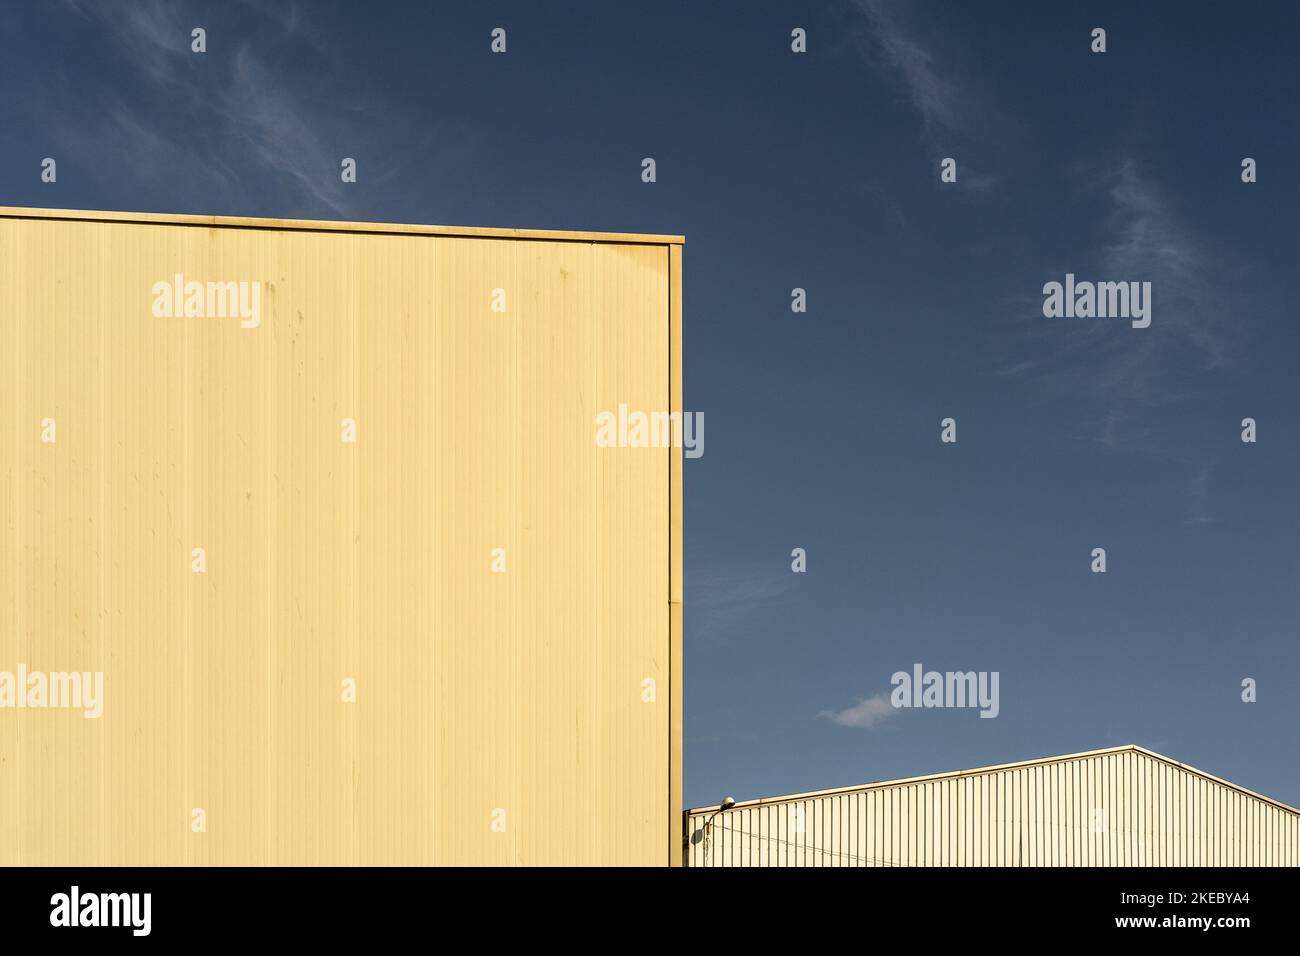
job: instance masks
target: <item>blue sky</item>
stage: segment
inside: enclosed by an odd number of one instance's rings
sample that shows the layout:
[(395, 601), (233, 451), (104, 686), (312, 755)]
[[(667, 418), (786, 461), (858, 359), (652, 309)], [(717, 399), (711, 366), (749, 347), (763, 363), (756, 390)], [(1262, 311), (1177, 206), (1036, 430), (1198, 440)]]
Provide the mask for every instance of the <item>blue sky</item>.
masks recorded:
[[(842, 0), (815, 4), (177, 3), (4, 2), (0, 42), (0, 202), (17, 205), (685, 233), (686, 405), (709, 419), (705, 457), (686, 462), (686, 802), (701, 804), (1135, 743), (1300, 805), (1298, 678), (1300, 394), (1296, 251), (1300, 8), (1281, 2), (1234, 8), (1188, 2), (976, 4)], [(887, 710), (869, 702), (890, 691), (890, 674), (919, 662), (932, 669), (1000, 672), (1000, 716), (988, 721), (970, 710)], [(1070, 272), (1087, 279), (1152, 281), (1153, 324), (1043, 318), (1041, 286)], [(339, 182), (339, 157), (357, 157), (359, 182)], [(189, 54), (191, 27), (207, 28), (209, 53)], [(57, 185), (38, 181), (44, 156), (59, 159)], [(489, 31), (507, 28), (508, 54), (489, 53)], [(958, 159), (958, 182), (939, 182), (941, 158)], [(938, 441), (943, 417), (958, 420), (958, 443)], [(790, 312), (791, 288), (807, 289), (809, 312)], [(807, 29), (809, 53), (790, 52), (792, 28)], [(1092, 548), (1107, 549), (1107, 574), (1089, 572)], [(808, 573), (790, 573), (793, 547), (807, 549)], [(1092, 28), (1107, 29), (1107, 53), (1089, 52)], [(1243, 185), (1239, 164), (1255, 157), (1260, 181)], [(1258, 420), (1259, 442), (1239, 441), (1245, 416)], [(1258, 680), (1258, 703), (1240, 702), (1244, 677)], [(640, 182), (644, 156), (656, 158), (658, 182)]]

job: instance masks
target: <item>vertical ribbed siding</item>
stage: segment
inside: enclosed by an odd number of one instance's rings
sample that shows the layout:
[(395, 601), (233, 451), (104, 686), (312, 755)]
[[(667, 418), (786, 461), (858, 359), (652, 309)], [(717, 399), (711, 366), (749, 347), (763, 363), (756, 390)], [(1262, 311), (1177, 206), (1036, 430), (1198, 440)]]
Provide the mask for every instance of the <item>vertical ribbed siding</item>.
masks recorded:
[(717, 815), (711, 810), (687, 813), (686, 863), (691, 866), (1181, 866), (1300, 865), (1300, 814), (1142, 751), (1128, 748), (1006, 767), (744, 805)]
[[(596, 448), (597, 411), (668, 409), (671, 383), (669, 247), (652, 244), (0, 218), (0, 370), (0, 669), (104, 670), (107, 711), (98, 721), (60, 710), (0, 712), (0, 864), (175, 864), (666, 863), (672, 816), (673, 702), (670, 527), (670, 451)], [(188, 279), (262, 282), (262, 327), (245, 331), (232, 319), (152, 317), (152, 285), (180, 271)], [(57, 418), (58, 443), (39, 443), (39, 421)], [(190, 573), (190, 548), (207, 549), (207, 574)], [(509, 572), (491, 574), (491, 550), (505, 548)], [(342, 678), (357, 680), (357, 703), (340, 702)], [(340, 441), (342, 419), (357, 420), (357, 444)], [(207, 811), (207, 833), (190, 831), (193, 807)], [(490, 831), (493, 808), (506, 811), (506, 832)], [(507, 294), (506, 313), (490, 310), (494, 288)], [(657, 681), (656, 701), (642, 702), (643, 679)]]

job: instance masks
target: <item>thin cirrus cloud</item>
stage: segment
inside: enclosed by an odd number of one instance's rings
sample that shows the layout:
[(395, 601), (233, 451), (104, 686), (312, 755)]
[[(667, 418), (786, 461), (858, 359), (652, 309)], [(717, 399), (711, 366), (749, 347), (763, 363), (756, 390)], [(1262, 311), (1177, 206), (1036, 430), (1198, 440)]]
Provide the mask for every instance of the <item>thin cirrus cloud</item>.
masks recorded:
[[(1233, 257), (1194, 227), (1164, 186), (1143, 171), (1135, 160), (1126, 158), (1104, 169), (1082, 170), (1083, 190), (1103, 205), (1095, 226), (1102, 239), (1094, 252), (1044, 269), (1022, 294), (1008, 301), (1008, 309), (1024, 332), (1010, 340), (1010, 350), (1001, 364), (1002, 372), (1039, 389), (1045, 396), (1066, 397), (1084, 408), (1075, 437), (1109, 453), (1136, 456), (1158, 465), (1172, 500), (1182, 501), (1186, 525), (1214, 523), (1213, 492), (1217, 455), (1167, 427), (1164, 416), (1178, 413), (1210, 377), (1242, 373), (1242, 331), (1233, 316), (1250, 297), (1232, 286)], [(1041, 282), (1062, 280), (1069, 271), (1081, 280), (1151, 282), (1151, 327), (1133, 330), (1126, 319), (1044, 318)]]
[(723, 640), (749, 633), (751, 625), (783, 600), (798, 577), (778, 563), (777, 568), (716, 564), (691, 569), (687, 607), (691, 618), (693, 635), (696, 639)]
[(838, 711), (822, 711), (819, 716), (841, 726), (868, 729), (874, 728), (897, 714), (899, 710), (891, 704), (889, 694), (883, 692), (873, 696), (860, 699), (856, 704)]
[(883, 0), (857, 0), (857, 5), (866, 20), (877, 51), (883, 58), (884, 63), (900, 74), (909, 92), (911, 100), (929, 133), (938, 134), (965, 131), (968, 116), (959, 87), (936, 66), (935, 56), (903, 29), (893, 5)]
[[(172, 185), (188, 196), (197, 191), (229, 201), (239, 199), (248, 188), (239, 172), (253, 166), (275, 182), (277, 191), (334, 214), (348, 213), (349, 198), (334, 168), (333, 153), (319, 131), (326, 121), (309, 99), (296, 95), (288, 76), (273, 70), (242, 40), (229, 55), (191, 53), (191, 25), (177, 5), (147, 0), (120, 6), (65, 0), (63, 12), (91, 23), (111, 41), (110, 54), (120, 65), (111, 80), (89, 90), (75, 89), (53, 113), (66, 121), (57, 125), (44, 123), (45, 133), (69, 154), (109, 156), (115, 169), (131, 170), (142, 184)], [(291, 7), (285, 18), (267, 20), (269, 29), (256, 33), (263, 49), (313, 45), (301, 36)], [(172, 114), (187, 114), (192, 135), (180, 139), (162, 134)], [(209, 36), (209, 50), (223, 38)]]
[[(956, 153), (961, 142), (988, 138), (992, 132), (995, 139), (1008, 140), (1013, 131), (1001, 113), (988, 98), (976, 93), (970, 77), (961, 77), (955, 68), (941, 64), (939, 55), (905, 27), (899, 5), (886, 0), (854, 0), (867, 30), (859, 38), (859, 48), (867, 61), (897, 76), (901, 81), (921, 121), (928, 151)], [(962, 160), (959, 179), (965, 192), (987, 192), (999, 184), (1000, 176), (974, 170), (970, 162)]]
[[(48, 11), (89, 22), (111, 40), (110, 54), (118, 65), (108, 81), (90, 89), (70, 82), (53, 91), (59, 102), (42, 116), (42, 133), (68, 155), (104, 157), (107, 174), (126, 169), (146, 188), (209, 196), (208, 202), (230, 206), (274, 204), (305, 213), (355, 218), (364, 191), (340, 179), (341, 158), (356, 156), (366, 184), (386, 184), (418, 170), (417, 182), (447, 179), (453, 168), (466, 166), (474, 137), (429, 129), (413, 140), (409, 131), (422, 125), (408, 120), (398, 106), (365, 89), (365, 79), (346, 71), (313, 70), (307, 85), (293, 63), (336, 61), (326, 40), (297, 4), (268, 8), (243, 3), (225, 11), (228, 17), (251, 18), (257, 28), (240, 29), (238, 42), (219, 30), (209, 32), (207, 54), (190, 52), (192, 24), (176, 4), (144, 0), (120, 6), (69, 0)], [(180, 115), (191, 135), (179, 138), (161, 133), (172, 128)], [(433, 153), (432, 143), (457, 144)], [(383, 109), (367, 108), (383, 99)], [(49, 114), (64, 121), (50, 124)]]
[[(1187, 222), (1157, 183), (1143, 175), (1134, 161), (1128, 160), (1086, 179), (1088, 192), (1103, 197), (1106, 208), (1100, 223), (1105, 238), (1099, 252), (1075, 262), (1044, 268), (1038, 281), (1007, 304), (1030, 326), (1019, 345), (1002, 365), (1002, 370), (1053, 391), (1090, 399), (1101, 407), (1092, 440), (1115, 449), (1129, 442), (1146, 447), (1150, 435), (1130, 411), (1136, 406), (1167, 405), (1183, 397), (1176, 382), (1185, 371), (1212, 372), (1237, 368), (1234, 340), (1229, 336), (1232, 298), (1217, 275), (1224, 274), (1225, 255), (1212, 253), (1203, 237)], [(1132, 330), (1122, 319), (1047, 319), (1042, 316), (1041, 282), (1062, 280), (1068, 271), (1082, 279), (1152, 283), (1152, 327)]]
[(1109, 225), (1115, 238), (1105, 249), (1101, 266), (1116, 277), (1150, 280), (1159, 290), (1165, 339), (1143, 342), (1149, 354), (1156, 352), (1156, 341), (1164, 341), (1158, 372), (1167, 372), (1172, 359), (1182, 366), (1208, 370), (1236, 367), (1237, 357), (1231, 347), (1237, 334), (1232, 328), (1231, 302), (1241, 300), (1215, 276), (1232, 274), (1226, 250), (1211, 250), (1207, 241), (1180, 217), (1169, 200), (1152, 180), (1142, 175), (1134, 161), (1126, 159), (1109, 177), (1109, 195), (1114, 209)]

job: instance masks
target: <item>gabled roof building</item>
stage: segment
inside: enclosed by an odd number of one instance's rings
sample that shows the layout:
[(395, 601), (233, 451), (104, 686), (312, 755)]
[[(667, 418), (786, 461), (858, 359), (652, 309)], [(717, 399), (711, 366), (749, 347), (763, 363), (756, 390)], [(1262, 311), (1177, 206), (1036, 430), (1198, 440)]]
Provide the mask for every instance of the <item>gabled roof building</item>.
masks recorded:
[(686, 810), (684, 857), (687, 866), (1292, 866), (1300, 864), (1300, 810), (1141, 747), (1127, 746), (823, 791)]

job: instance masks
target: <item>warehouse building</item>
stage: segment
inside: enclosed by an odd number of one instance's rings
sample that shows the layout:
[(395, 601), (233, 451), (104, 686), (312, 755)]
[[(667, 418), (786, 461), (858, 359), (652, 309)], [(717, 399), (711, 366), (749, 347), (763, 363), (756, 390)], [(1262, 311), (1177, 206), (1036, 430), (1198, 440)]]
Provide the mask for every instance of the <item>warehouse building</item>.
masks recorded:
[(687, 866), (1292, 866), (1300, 864), (1300, 810), (1141, 747), (1128, 746), (851, 787), (687, 810), (684, 855)]
[(21, 706), (0, 708), (0, 865), (681, 865), (681, 445), (600, 445), (598, 422), (623, 410), (681, 422), (681, 236), (10, 208), (0, 211), (0, 614), (0, 674), (83, 674), (94, 693), (73, 710), (24, 694)]

